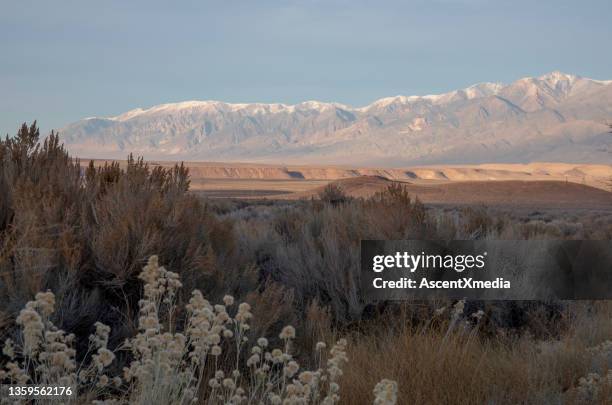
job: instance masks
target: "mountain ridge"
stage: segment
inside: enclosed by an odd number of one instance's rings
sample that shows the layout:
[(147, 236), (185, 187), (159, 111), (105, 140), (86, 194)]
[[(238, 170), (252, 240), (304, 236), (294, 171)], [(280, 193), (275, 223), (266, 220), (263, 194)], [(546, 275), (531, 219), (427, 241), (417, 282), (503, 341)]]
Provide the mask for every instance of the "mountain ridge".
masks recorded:
[(122, 157), (131, 152), (154, 158), (171, 158), (193, 160), (218, 159), (280, 162), (287, 160), (307, 163), (394, 164), (521, 162), (540, 160), (555, 160), (573, 162), (604, 162), (612, 160), (612, 140), (606, 136), (606, 122), (612, 118), (612, 81), (595, 80), (556, 71), (537, 77), (526, 77), (509, 84), (485, 82), (438, 95), (385, 97), (361, 107), (352, 107), (341, 103), (310, 101), (295, 104), (269, 103), (228, 103), (211, 100), (161, 104), (145, 109), (137, 108), (113, 117), (91, 117), (69, 125), (59, 131), (68, 148), (80, 156), (99, 157)]

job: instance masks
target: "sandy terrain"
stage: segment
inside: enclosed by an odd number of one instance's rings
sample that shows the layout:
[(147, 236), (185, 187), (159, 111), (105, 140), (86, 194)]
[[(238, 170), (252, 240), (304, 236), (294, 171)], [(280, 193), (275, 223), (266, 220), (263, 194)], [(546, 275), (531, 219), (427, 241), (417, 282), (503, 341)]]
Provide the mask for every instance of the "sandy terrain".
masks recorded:
[[(340, 166), (304, 166), (239, 163), (187, 162), (192, 180), (191, 191), (210, 197), (299, 199), (314, 197), (323, 186), (332, 181), (339, 181), (347, 193), (354, 196), (367, 196), (385, 188), (390, 181), (399, 181), (407, 184), (412, 194), (417, 195), (423, 202), (446, 204), (476, 204), (542, 207), (595, 208), (608, 208), (612, 206), (612, 193), (608, 192), (612, 187), (612, 165), (592, 165), (557, 163), (504, 164), (429, 166), (398, 168), (359, 168)], [(171, 166), (175, 162), (151, 162), (154, 165)], [(89, 161), (83, 159), (81, 165), (87, 165)], [(104, 164), (99, 159), (95, 164)]]
[[(256, 184), (258, 189), (261, 184), (247, 182), (243, 183), (236, 180), (286, 180), (290, 182), (262, 183), (276, 189), (286, 191), (305, 190), (306, 182), (302, 185), (292, 181), (327, 181), (364, 176), (378, 176), (393, 180), (407, 181), (417, 184), (442, 183), (464, 181), (487, 181), (516, 180), (531, 181), (552, 180), (572, 182), (609, 190), (612, 186), (612, 165), (598, 165), (559, 163), (503, 164), (427, 166), (396, 168), (363, 168), (343, 166), (320, 166), (274, 165), (247, 163), (185, 162), (190, 170), (194, 189), (199, 190), (233, 187), (249, 188), (249, 184)], [(175, 162), (166, 162), (158, 161), (151, 164), (166, 166), (173, 166)], [(219, 181), (211, 182), (210, 179), (221, 180), (233, 180), (226, 185)], [(82, 164), (87, 165), (90, 160), (82, 159)], [(96, 164), (102, 164), (104, 160), (96, 160)]]
[[(416, 196), (423, 202), (429, 204), (456, 205), (476, 205), (483, 204), (489, 206), (558, 209), (579, 209), (612, 210), (612, 193), (589, 186), (570, 182), (552, 181), (474, 181), (452, 182), (433, 184), (420, 184), (404, 183), (412, 196)], [(380, 177), (364, 176), (364, 177), (340, 180), (336, 182), (348, 194), (355, 197), (368, 197), (379, 191), (384, 190), (392, 181)], [(295, 199), (315, 197), (323, 188), (322, 186), (313, 190), (277, 197)]]
[(193, 191), (209, 197), (222, 197), (245, 198), (272, 196), (277, 196), (296, 193), (302, 193), (319, 187), (329, 183), (329, 180), (298, 180), (276, 179), (240, 179), (224, 178), (220, 179), (200, 178), (192, 178), (191, 189)]

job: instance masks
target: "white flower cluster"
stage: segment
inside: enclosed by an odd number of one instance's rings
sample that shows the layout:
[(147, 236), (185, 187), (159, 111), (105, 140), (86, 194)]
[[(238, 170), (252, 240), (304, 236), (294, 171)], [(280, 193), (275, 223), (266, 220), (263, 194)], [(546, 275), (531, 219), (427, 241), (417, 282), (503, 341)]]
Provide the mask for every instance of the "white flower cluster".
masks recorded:
[(144, 281), (144, 294), (145, 300), (153, 301), (159, 304), (159, 300), (163, 298), (164, 303), (168, 304), (172, 303), (177, 291), (182, 285), (178, 274), (167, 270), (163, 267), (159, 267), (159, 259), (156, 255), (150, 257), (148, 262), (139, 276), (140, 279)]
[[(24, 384), (29, 383), (67, 385), (72, 386), (76, 380), (76, 352), (72, 347), (74, 336), (56, 328), (48, 317), (54, 312), (55, 302), (55, 296), (51, 291), (37, 293), (34, 301), (29, 301), (17, 317), (16, 322), (21, 328), (23, 345), (17, 346), (10, 338), (5, 341), (2, 353), (10, 359), (0, 372), (0, 381), (6, 380), (10, 383)], [(35, 379), (30, 376), (30, 370), (34, 370)]]
[(223, 337), (229, 337), (234, 334), (226, 326), (230, 319), (224, 305), (213, 306), (204, 298), (199, 290), (193, 290), (191, 299), (186, 307), (188, 315), (188, 320), (185, 332), (190, 344), (191, 349), (189, 355), (190, 361), (199, 365), (203, 365), (209, 353), (214, 356), (219, 356), (222, 351), (220, 344)]
[(88, 352), (95, 352), (92, 356), (92, 361), (88, 366), (82, 365), (78, 373), (78, 382), (80, 386), (86, 386), (92, 387), (93, 394), (97, 396), (104, 392), (108, 387), (112, 386), (118, 389), (123, 383), (122, 379), (117, 376), (112, 378), (104, 373), (105, 369), (111, 365), (115, 358), (115, 354), (108, 348), (109, 337), (111, 329), (110, 327), (100, 322), (94, 323), (95, 333), (89, 336), (89, 343)]
[[(234, 309), (235, 299), (227, 294), (223, 299), (223, 304), (213, 305), (205, 299), (200, 291), (194, 290), (186, 307), (184, 328), (179, 333), (172, 319), (176, 309), (175, 300), (178, 289), (182, 286), (178, 274), (160, 268), (157, 256), (152, 256), (139, 276), (145, 283), (143, 298), (139, 302), (138, 333), (116, 350), (128, 349), (133, 357), (129, 365), (123, 369), (123, 378), (104, 373), (117, 357), (108, 347), (111, 328), (99, 322), (95, 324), (95, 331), (89, 338), (88, 354), (92, 353), (90, 363), (77, 368), (73, 343), (74, 337), (54, 327), (48, 318), (54, 312), (55, 298), (51, 292), (37, 294), (35, 301), (29, 302), (16, 319), (22, 330), (23, 344), (18, 347), (10, 338), (5, 341), (2, 352), (10, 360), (0, 372), (0, 381), (22, 384), (29, 383), (52, 384), (76, 386), (97, 404), (133, 403), (148, 404), (185, 404), (206, 401), (210, 404), (235, 404), (248, 403), (289, 405), (306, 404), (334, 405), (340, 401), (340, 381), (344, 366), (348, 361), (346, 339), (340, 339), (325, 356), (327, 346), (323, 341), (316, 344), (317, 369), (313, 371), (302, 369), (291, 353), (291, 347), (296, 335), (295, 327), (288, 325), (283, 328), (278, 337), (282, 344), (280, 348), (271, 348), (267, 338), (261, 336), (250, 349), (248, 358), (242, 359), (253, 315), (249, 303), (242, 302)], [(394, 404), (397, 397), (397, 384), (383, 379), (374, 390), (376, 404)], [(210, 371), (213, 375), (206, 386), (202, 383)], [(35, 379), (29, 375), (34, 370)]]
[[(196, 400), (196, 391), (191, 388), (199, 365), (187, 364), (186, 359), (190, 345), (188, 335), (172, 331), (172, 318), (175, 308), (174, 302), (177, 291), (182, 286), (178, 274), (168, 271), (159, 265), (157, 256), (152, 256), (138, 277), (145, 282), (143, 297), (139, 302), (140, 312), (138, 322), (138, 333), (125, 343), (125, 347), (130, 349), (133, 357), (129, 367), (124, 367), (123, 374), (126, 383), (130, 385), (129, 400), (141, 403), (181, 403)], [(160, 319), (162, 308), (166, 310), (166, 332)]]
[[(295, 329), (291, 326), (285, 326), (278, 337), (285, 342), (285, 350), (277, 348), (267, 351), (268, 341), (264, 338), (259, 338), (256, 345), (252, 349), (247, 364), (251, 371), (252, 378), (251, 387), (251, 394), (258, 398), (266, 398), (270, 404), (322, 404), (329, 405), (337, 403), (340, 399), (339, 392), (338, 378), (342, 375), (342, 367), (348, 360), (346, 354), (346, 340), (342, 339), (332, 348), (326, 368), (321, 368), (322, 361), (319, 355), (319, 368), (314, 371), (304, 370), (300, 372), (300, 366), (293, 358), (289, 351), (290, 343), (295, 337)], [(327, 345), (323, 342), (318, 342), (316, 346), (318, 352), (323, 351)], [(274, 370), (282, 370), (282, 375), (278, 375)]]

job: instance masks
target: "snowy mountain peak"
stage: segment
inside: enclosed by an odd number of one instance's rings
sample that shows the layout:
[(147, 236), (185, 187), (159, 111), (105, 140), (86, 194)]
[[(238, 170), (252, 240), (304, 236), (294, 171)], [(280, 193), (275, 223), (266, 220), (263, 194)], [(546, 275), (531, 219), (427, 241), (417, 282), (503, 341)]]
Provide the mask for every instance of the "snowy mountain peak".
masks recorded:
[(120, 158), (131, 152), (147, 157), (198, 160), (237, 161), (308, 161), (318, 163), (347, 163), (388, 162), (390, 158), (407, 163), (502, 161), (531, 159), (609, 161), (612, 151), (612, 138), (600, 135), (608, 131), (604, 123), (612, 118), (612, 82), (597, 81), (556, 71), (541, 76), (521, 79), (509, 84), (483, 82), (463, 89), (435, 95), (386, 97), (360, 108), (330, 102), (307, 101), (296, 104), (266, 103), (227, 103), (219, 101), (188, 101), (135, 109), (113, 117), (81, 120), (65, 127), (60, 132), (67, 147), (77, 156), (90, 157)]
[(483, 97), (498, 94), (501, 89), (506, 85), (500, 82), (491, 83), (493, 82), (484, 82), (477, 84), (473, 85), (463, 90), (472, 98)]
[(419, 102), (426, 102), (437, 105), (464, 100), (469, 100), (492, 96), (505, 92), (515, 92), (517, 88), (522, 88), (526, 94), (548, 93), (556, 98), (567, 96), (577, 82), (582, 81), (606, 85), (612, 83), (612, 81), (599, 81), (557, 71), (553, 71), (538, 77), (526, 77), (508, 85), (498, 82), (486, 82), (475, 84), (466, 88), (445, 93), (420, 96), (411, 96), (399, 95), (392, 97), (381, 98), (364, 107), (356, 108), (339, 103), (311, 100), (292, 105), (277, 103), (228, 103), (212, 100), (200, 101), (196, 100), (158, 105), (147, 108), (137, 108), (113, 117), (103, 118), (108, 120), (121, 122), (159, 114), (186, 114), (206, 111), (241, 112), (247, 114), (290, 113), (307, 110), (322, 112), (333, 109), (339, 109), (358, 112), (408, 105)]
[(459, 100), (466, 100), (490, 96), (498, 93), (504, 86), (502, 83), (490, 83), (486, 82), (473, 85), (467, 88), (440, 94), (435, 94), (420, 96), (406, 96), (400, 95), (392, 97), (381, 98), (366, 106), (358, 110), (365, 111), (377, 108), (383, 108), (395, 105), (400, 105), (413, 103), (421, 101), (425, 101), (434, 104), (443, 104)]
[(538, 78), (540, 80), (555, 84), (559, 82), (564, 81), (572, 83), (581, 77), (576, 75), (568, 74), (558, 71), (554, 71), (543, 75)]
[(197, 108), (210, 108), (223, 103), (216, 101), (199, 101), (193, 100), (184, 102), (161, 104), (146, 109), (140, 108), (134, 109), (114, 117), (110, 117), (109, 119), (115, 121), (126, 121), (133, 118), (144, 115), (149, 115), (157, 113), (166, 113), (171, 114), (179, 111)]

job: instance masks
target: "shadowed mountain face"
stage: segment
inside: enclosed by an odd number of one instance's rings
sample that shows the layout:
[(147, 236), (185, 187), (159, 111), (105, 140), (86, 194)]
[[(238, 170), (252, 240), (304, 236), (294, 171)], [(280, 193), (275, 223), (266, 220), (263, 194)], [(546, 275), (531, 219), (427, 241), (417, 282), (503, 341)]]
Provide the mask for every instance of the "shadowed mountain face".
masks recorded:
[(322, 163), (395, 166), (416, 164), (551, 161), (597, 163), (610, 163), (612, 159), (612, 137), (606, 124), (612, 119), (612, 81), (599, 81), (556, 72), (536, 78), (525, 78), (508, 85), (485, 83), (440, 95), (383, 98), (365, 107), (355, 108), (335, 103), (307, 102), (295, 105), (273, 104), (230, 104), (214, 101), (194, 101), (156, 106), (148, 109), (136, 109), (115, 117), (85, 119), (69, 125), (60, 131), (64, 141), (74, 154), (84, 157), (122, 158), (130, 152), (156, 159)]

